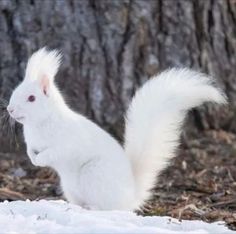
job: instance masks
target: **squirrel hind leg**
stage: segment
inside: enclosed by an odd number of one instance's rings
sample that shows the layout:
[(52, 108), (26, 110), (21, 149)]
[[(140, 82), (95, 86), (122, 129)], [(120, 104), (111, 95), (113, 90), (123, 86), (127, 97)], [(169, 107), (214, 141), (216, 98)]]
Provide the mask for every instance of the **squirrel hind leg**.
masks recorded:
[(84, 209), (89, 210), (99, 210), (98, 207), (91, 205), (86, 204), (88, 203), (80, 203), (82, 204), (78, 204)]
[(84, 209), (89, 210), (98, 210), (98, 207), (95, 206), (87, 203), (87, 202), (80, 200), (77, 199), (79, 198), (75, 198), (72, 194), (65, 193), (67, 194), (64, 194), (66, 198), (66, 199), (69, 203), (77, 205)]

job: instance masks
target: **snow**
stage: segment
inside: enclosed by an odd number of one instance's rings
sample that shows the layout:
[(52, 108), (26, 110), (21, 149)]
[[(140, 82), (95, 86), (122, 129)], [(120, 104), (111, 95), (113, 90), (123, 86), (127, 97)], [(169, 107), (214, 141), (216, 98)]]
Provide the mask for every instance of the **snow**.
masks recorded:
[(186, 233), (191, 234), (224, 233), (235, 233), (226, 228), (223, 223), (219, 222), (210, 224), (199, 221), (185, 221), (179, 222), (178, 220), (167, 217), (156, 217), (158, 216), (146, 217), (138, 216), (131, 212), (121, 211), (94, 211), (82, 209), (78, 206), (67, 203), (63, 201), (51, 201), (42, 200), (38, 201), (25, 201), (6, 202), (0, 203), (0, 233), (12, 233), (10, 234), (30, 233), (96, 233), (156, 233), (181, 234)]

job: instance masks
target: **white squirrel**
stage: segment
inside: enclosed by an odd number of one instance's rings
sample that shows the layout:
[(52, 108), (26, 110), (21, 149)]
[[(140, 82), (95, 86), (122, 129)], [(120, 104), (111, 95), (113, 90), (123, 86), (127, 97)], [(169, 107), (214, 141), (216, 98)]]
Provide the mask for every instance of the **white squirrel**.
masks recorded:
[(136, 93), (128, 109), (126, 117), (125, 142), (124, 148), (110, 135), (94, 123), (83, 116), (71, 110), (65, 102), (54, 82), (54, 78), (61, 63), (61, 55), (57, 50), (49, 51), (43, 48), (33, 54), (29, 60), (27, 65), (25, 77), (21, 84), (15, 89), (10, 99), (8, 110), (11, 116), (17, 121), (23, 124), (25, 141), (27, 146), (27, 153), (34, 165), (43, 167), (48, 166), (54, 168), (59, 174), (63, 191), (68, 201), (90, 209), (113, 210), (133, 210), (139, 207), (149, 198), (157, 176), (167, 165), (168, 161), (175, 156), (175, 151), (179, 143), (183, 123), (188, 110), (209, 101), (221, 104), (227, 103), (226, 98), (221, 89), (215, 86), (213, 80), (206, 75), (187, 69), (179, 69), (175, 68), (165, 71), (146, 82)]

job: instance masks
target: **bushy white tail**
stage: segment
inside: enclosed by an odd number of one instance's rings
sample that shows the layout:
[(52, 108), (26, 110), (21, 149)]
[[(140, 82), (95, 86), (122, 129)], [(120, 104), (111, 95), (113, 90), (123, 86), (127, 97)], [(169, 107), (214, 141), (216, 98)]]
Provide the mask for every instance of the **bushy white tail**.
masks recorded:
[(166, 165), (171, 158), (175, 156), (175, 151), (179, 143), (182, 125), (188, 110), (201, 104), (210, 101), (221, 104), (226, 103), (226, 99), (222, 91), (213, 84), (213, 80), (203, 74), (186, 69), (178, 69), (174, 69), (168, 70), (153, 78), (137, 91), (132, 101), (127, 113), (125, 140), (125, 147), (126, 153), (131, 161), (134, 176), (136, 185), (138, 204), (149, 198), (150, 193), (150, 189), (154, 186), (156, 177)]

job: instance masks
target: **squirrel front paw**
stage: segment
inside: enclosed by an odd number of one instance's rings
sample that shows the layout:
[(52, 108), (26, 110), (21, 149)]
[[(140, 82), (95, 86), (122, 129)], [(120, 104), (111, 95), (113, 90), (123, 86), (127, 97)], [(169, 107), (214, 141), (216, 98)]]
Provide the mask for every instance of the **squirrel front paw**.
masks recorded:
[(29, 157), (33, 165), (36, 165), (35, 162), (36, 157), (38, 153), (38, 152), (32, 149), (28, 148), (27, 149), (27, 154)]
[(33, 165), (42, 167), (49, 166), (50, 166), (50, 151), (47, 149), (44, 150), (40, 152), (30, 149), (32, 150), (27, 150), (27, 152), (30, 158)]
[(36, 155), (35, 160), (35, 162), (34, 162), (36, 166), (44, 167), (49, 166), (51, 166), (51, 157), (50, 152), (49, 150), (45, 150), (40, 152)]

